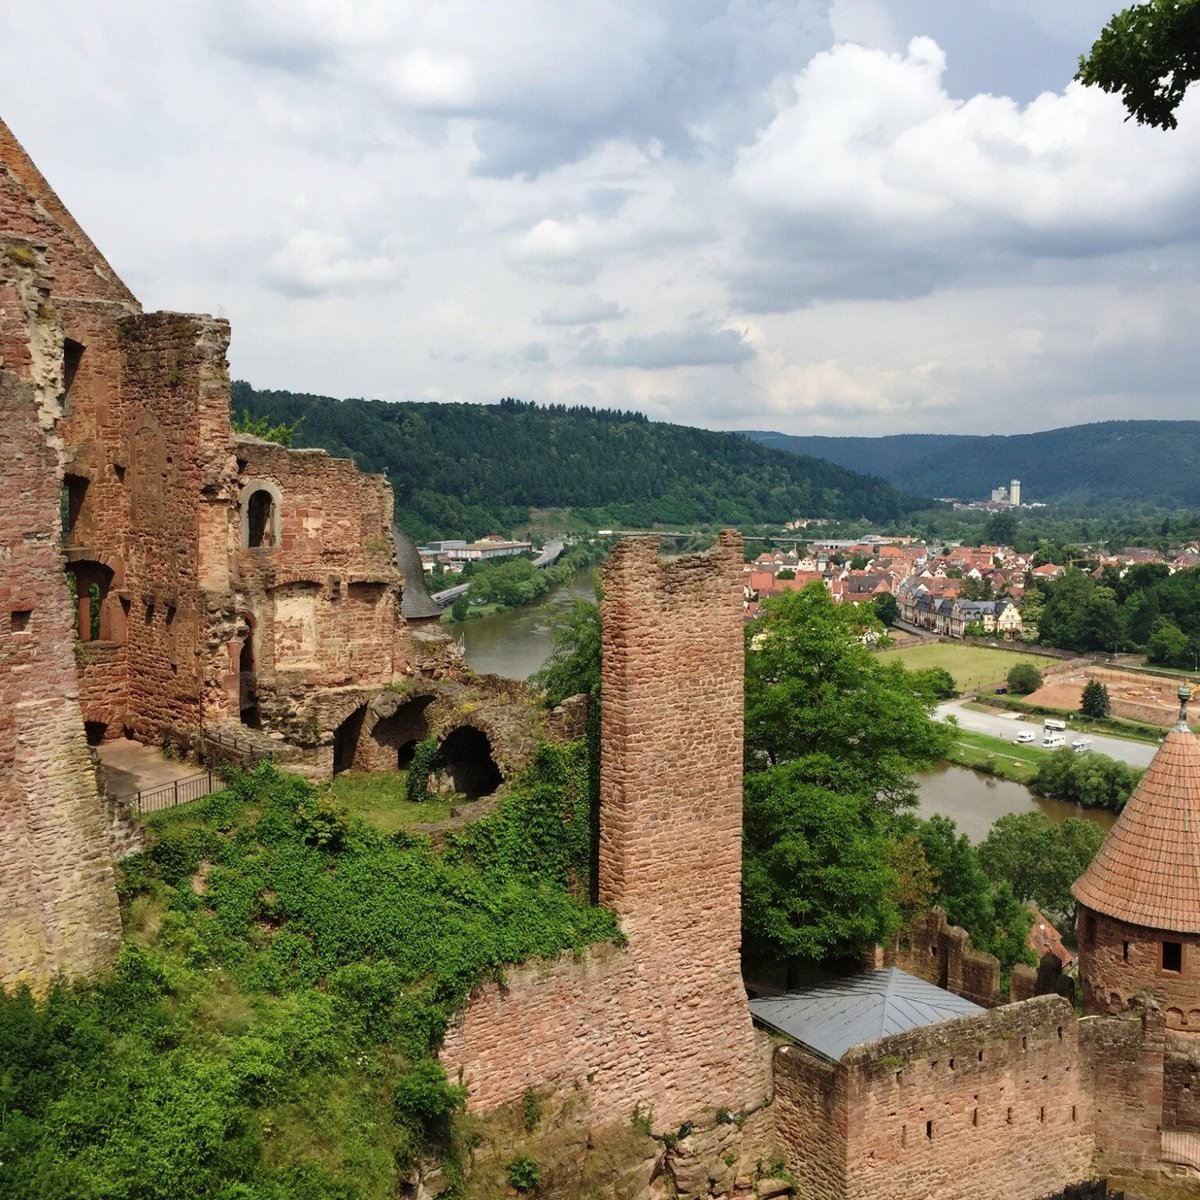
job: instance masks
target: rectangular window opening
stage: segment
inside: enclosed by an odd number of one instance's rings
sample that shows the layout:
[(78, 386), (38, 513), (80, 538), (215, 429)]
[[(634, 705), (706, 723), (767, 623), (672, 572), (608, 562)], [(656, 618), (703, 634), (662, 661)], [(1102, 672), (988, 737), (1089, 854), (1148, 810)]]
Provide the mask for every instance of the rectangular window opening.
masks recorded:
[(927, 1120), (925, 1126), (925, 1135), (928, 1140), (932, 1140), (933, 1134), (933, 1124), (932, 1120)]
[(1084, 928), (1084, 937), (1085, 945), (1090, 948), (1095, 947), (1096, 937), (1096, 920), (1093, 914), (1089, 913), (1085, 915)]
[(32, 610), (13, 610), (10, 614), (10, 628), (13, 633), (23, 632), (27, 630)]
[(1182, 943), (1177, 941), (1166, 940), (1162, 941), (1162, 970), (1177, 973), (1182, 972)]
[(1123, 941), (1122, 960), (1127, 963), (1129, 960), (1129, 941)]
[(972, 1127), (978, 1127), (978, 1109), (974, 1108), (972, 1115)]

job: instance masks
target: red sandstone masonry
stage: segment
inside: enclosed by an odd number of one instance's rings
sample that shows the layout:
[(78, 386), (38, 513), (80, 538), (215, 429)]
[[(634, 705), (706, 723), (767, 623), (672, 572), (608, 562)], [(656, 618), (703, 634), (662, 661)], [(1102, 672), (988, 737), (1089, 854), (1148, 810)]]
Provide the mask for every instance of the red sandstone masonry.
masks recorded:
[(582, 1087), (596, 1120), (627, 1120), (636, 1104), (652, 1110), (656, 1126), (666, 1128), (700, 1111), (757, 1106), (769, 1091), (761, 1040), (751, 1026), (739, 965), (739, 917), (742, 738), (741, 540), (725, 532), (711, 552), (660, 564), (656, 538), (619, 544), (605, 571), (599, 897), (620, 914), (628, 947), (594, 949), (577, 964), (568, 957), (555, 963), (514, 970), (506, 987), (481, 988), (448, 1034), (441, 1056), (451, 1074), (464, 1074), (474, 1108), (486, 1109), (518, 1099), (526, 1087), (555, 1083)]
[(58, 971), (73, 975), (98, 973), (111, 962), (119, 946), (120, 927), (103, 810), (84, 737), (73, 658), (72, 612), (58, 542), (61, 469), (55, 435), (59, 409), (62, 333), (37, 278), (47, 270), (43, 261), (22, 269), (0, 243), (0, 463), (0, 671), (0, 945), (0, 986), (24, 980), (40, 991)]
[(1089, 1177), (1094, 1144), (1089, 1072), (1073, 1011), (1060, 997), (1044, 997), (879, 1040), (849, 1051), (839, 1064), (826, 1064), (798, 1045), (781, 1049), (776, 1056), (776, 1126), (805, 1200), (907, 1200), (928, 1196), (943, 1200), (978, 1200), (982, 1196), (1035, 1200)]

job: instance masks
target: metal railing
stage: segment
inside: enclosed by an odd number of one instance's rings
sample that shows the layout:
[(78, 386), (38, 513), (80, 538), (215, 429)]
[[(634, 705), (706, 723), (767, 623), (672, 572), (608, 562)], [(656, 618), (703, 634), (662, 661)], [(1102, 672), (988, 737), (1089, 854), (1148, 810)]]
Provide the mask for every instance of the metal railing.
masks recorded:
[(207, 770), (153, 787), (141, 789), (136, 792), (114, 797), (116, 801), (133, 809), (140, 815), (163, 810), (204, 797), (220, 789), (224, 785), (217, 771)]

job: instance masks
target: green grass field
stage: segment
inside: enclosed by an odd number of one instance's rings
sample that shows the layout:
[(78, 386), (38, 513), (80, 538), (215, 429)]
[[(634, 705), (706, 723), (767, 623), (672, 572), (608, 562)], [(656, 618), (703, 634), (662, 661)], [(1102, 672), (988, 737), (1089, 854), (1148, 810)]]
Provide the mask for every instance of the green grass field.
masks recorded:
[(1020, 662), (1030, 662), (1042, 670), (1056, 661), (1042, 656), (972, 645), (929, 641), (907, 647), (883, 650), (879, 654), (880, 659), (886, 661), (898, 659), (912, 671), (938, 666), (948, 671), (955, 680), (960, 692), (967, 692), (983, 686), (1002, 684), (1011, 668)]
[(335, 777), (330, 789), (338, 802), (349, 811), (361, 816), (366, 822), (384, 834), (390, 834), (412, 825), (443, 820), (450, 815), (450, 798), (439, 799), (423, 804), (414, 804), (404, 800), (406, 772), (363, 772), (351, 771), (341, 773)]

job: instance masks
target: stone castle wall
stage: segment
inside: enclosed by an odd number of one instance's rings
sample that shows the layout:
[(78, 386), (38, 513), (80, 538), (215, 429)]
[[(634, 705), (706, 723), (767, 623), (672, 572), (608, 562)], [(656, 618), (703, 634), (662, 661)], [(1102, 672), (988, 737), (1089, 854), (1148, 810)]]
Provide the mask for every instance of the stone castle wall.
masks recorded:
[(991, 954), (973, 950), (967, 930), (950, 924), (942, 910), (936, 908), (914, 921), (907, 934), (907, 944), (888, 948), (882, 957), (881, 965), (897, 967), (985, 1007), (991, 1008), (1001, 1004), (999, 960)]
[(73, 652), (72, 611), (58, 543), (62, 462), (57, 426), (61, 410), (62, 331), (50, 303), (46, 261), (21, 245), (13, 256), (10, 244), (0, 243), (0, 463), (0, 683), (0, 967), (0, 985), (24, 981), (41, 991), (56, 973), (95, 975), (111, 962), (119, 946), (120, 927), (104, 814), (85, 738)]
[(806, 1200), (846, 1197), (855, 1200), (909, 1200), (918, 1196), (936, 1196), (940, 1200), (975, 1200), (983, 1194), (1035, 1200), (1089, 1177), (1095, 1144), (1087, 1062), (1071, 1007), (1059, 997), (1045, 997), (883, 1039), (850, 1051), (839, 1064), (827, 1064), (798, 1045), (781, 1048), (776, 1055), (776, 1129)]
[(630, 540), (616, 547), (604, 579), (599, 895), (620, 914), (626, 947), (592, 949), (579, 964), (569, 959), (512, 972), (506, 987), (490, 985), (474, 996), (447, 1036), (441, 1056), (452, 1076), (462, 1072), (474, 1107), (484, 1109), (517, 1100), (526, 1088), (550, 1082), (586, 1090), (594, 1120), (627, 1121), (636, 1106), (652, 1113), (655, 1128), (671, 1128), (697, 1112), (757, 1107), (769, 1092), (762, 1037), (753, 1031), (740, 974), (738, 893), (740, 878), (742, 692), (741, 540), (726, 532), (711, 552), (661, 564), (655, 539)]
[(1090, 1070), (1090, 1089), (1094, 1099), (1094, 1121), (1099, 1171), (1152, 1171), (1158, 1166), (1164, 1103), (1164, 1034), (1161, 1014), (1152, 1006), (1117, 1017), (1087, 1017), (1079, 1022), (1080, 1038)]

